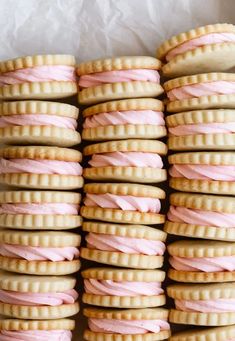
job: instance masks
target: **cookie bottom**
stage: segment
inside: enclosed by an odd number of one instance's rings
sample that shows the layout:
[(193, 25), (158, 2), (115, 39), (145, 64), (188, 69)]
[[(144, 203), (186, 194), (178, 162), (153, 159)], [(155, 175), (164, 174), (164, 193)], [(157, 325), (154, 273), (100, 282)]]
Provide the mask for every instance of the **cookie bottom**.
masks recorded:
[(235, 281), (235, 271), (217, 272), (212, 272), (210, 273), (202, 272), (182, 271), (171, 269), (168, 272), (168, 277), (173, 280), (178, 282), (193, 283), (214, 283), (231, 282)]
[(88, 341), (154, 341), (167, 340), (170, 336), (171, 335), (170, 331), (161, 331), (158, 333), (135, 334), (121, 334), (101, 333), (93, 332), (87, 329), (84, 333), (84, 339)]

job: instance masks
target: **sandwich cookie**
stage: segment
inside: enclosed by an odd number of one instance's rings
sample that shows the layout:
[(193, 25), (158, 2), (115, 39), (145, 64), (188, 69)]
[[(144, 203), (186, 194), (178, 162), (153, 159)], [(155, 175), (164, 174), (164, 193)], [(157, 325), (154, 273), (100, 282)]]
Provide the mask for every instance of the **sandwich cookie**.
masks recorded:
[(235, 150), (235, 110), (224, 109), (212, 110), (198, 110), (180, 113), (171, 115), (166, 118), (169, 134), (168, 143), (169, 149), (182, 151), (185, 150)]
[(204, 72), (221, 71), (225, 71), (230, 69), (235, 66), (235, 27), (233, 24), (223, 24), (209, 25), (190, 30), (190, 31), (174, 36), (162, 44), (157, 51), (157, 57), (166, 63), (162, 69), (164, 75), (170, 78), (189, 74), (196, 74)]
[(170, 255), (169, 261), (172, 268), (170, 269), (168, 274), (171, 279), (181, 282), (197, 282), (201, 283), (206, 282), (227, 282), (234, 281), (235, 277), (235, 242), (209, 241), (187, 240), (183, 240), (172, 243), (168, 247), (168, 251)]
[(168, 286), (167, 290), (168, 296), (174, 299), (175, 309), (170, 310), (169, 321), (173, 323), (207, 326), (218, 326), (235, 325), (235, 283), (220, 283), (218, 284), (206, 284), (200, 285), (176, 284)]
[(165, 193), (162, 189), (152, 186), (124, 183), (123, 184), (117, 183), (93, 183), (84, 185), (84, 191), (86, 194), (84, 201), (84, 205), (81, 209), (81, 215), (88, 219), (110, 222), (136, 224), (162, 224), (165, 220), (165, 216), (159, 213), (161, 209), (161, 204), (160, 199), (165, 199)]
[(9, 319), (5, 319), (1, 318), (0, 321), (0, 341), (30, 340), (45, 341), (45, 340), (56, 341), (60, 340), (67, 341), (72, 341), (72, 332), (75, 328), (75, 321), (70, 319), (43, 320), (29, 320)]
[(69, 147), (80, 143), (81, 139), (80, 135), (76, 130), (77, 126), (78, 110), (75, 106), (63, 103), (40, 101), (20, 101), (16, 102), (7, 102), (0, 104), (0, 139), (3, 144), (32, 145), (36, 144), (45, 145), (54, 145), (62, 147)]
[(212, 239), (226, 241), (235, 241), (235, 198), (233, 197), (214, 196), (198, 194), (180, 193), (175, 193), (170, 195), (170, 206), (165, 227), (165, 231), (170, 234), (178, 235), (193, 238)]
[[(0, 314), (8, 317), (31, 320), (36, 319), (42, 320), (47, 319), (56, 319), (68, 317), (76, 314), (79, 310), (79, 305), (77, 301), (78, 294), (74, 288), (76, 283), (76, 279), (72, 277), (66, 276), (62, 277), (50, 276), (41, 277), (35, 276), (19, 275), (6, 272), (0, 272)], [(1, 332), (0, 334), (0, 341), (1, 339)]]
[(84, 279), (84, 286), (85, 292), (82, 298), (83, 302), (89, 304), (98, 306), (118, 308), (144, 308), (161, 306), (165, 304), (166, 299), (164, 293), (164, 291), (161, 286), (165, 278), (165, 272), (158, 270), (138, 270), (124, 269), (102, 268), (92, 268), (83, 271), (82, 276)]
[(83, 310), (84, 315), (88, 318), (88, 328), (84, 334), (84, 340), (93, 341), (97, 340), (102, 341), (112, 341), (116, 340), (125, 341), (138, 341), (166, 340), (170, 335), (170, 326), (168, 322), (168, 310), (160, 308), (150, 309), (140, 309), (118, 310), (87, 308)]
[(170, 186), (177, 190), (187, 192), (196, 192), (218, 194), (235, 195), (235, 152), (194, 152), (192, 153), (180, 153), (169, 156), (169, 162), (171, 166), (169, 171), (170, 177)]
[(76, 228), (81, 226), (82, 220), (78, 214), (81, 197), (79, 193), (72, 192), (50, 191), (0, 191), (0, 224), (1, 228), (28, 230), (64, 230)]
[(160, 268), (163, 263), (163, 257), (165, 250), (166, 233), (160, 230), (141, 225), (124, 225), (86, 222), (83, 225), (83, 230), (88, 233), (86, 236), (87, 247), (81, 249), (81, 257), (90, 260), (109, 265), (133, 268), (148, 269)]
[(172, 335), (169, 339), (169, 341), (206, 341), (204, 340), (211, 341), (233, 341), (235, 340), (234, 335), (235, 337), (235, 325), (230, 325), (232, 326), (218, 327), (202, 329), (195, 329), (182, 332)]
[(77, 67), (77, 73), (79, 77), (79, 90), (78, 99), (80, 103), (85, 105), (98, 103), (116, 99), (146, 97), (155, 97), (163, 93), (163, 89), (160, 84), (160, 76), (158, 71), (161, 67), (161, 62), (157, 59), (147, 56), (123, 56), (119, 57), (109, 58), (90, 61), (82, 63)]
[(101, 181), (106, 180), (114, 180), (147, 183), (154, 183), (165, 181), (167, 178), (167, 173), (165, 169), (163, 169), (163, 162), (161, 156), (167, 154), (167, 146), (163, 143), (159, 141), (145, 140), (131, 140), (112, 141), (94, 144), (84, 148), (83, 155), (86, 156), (92, 156), (88, 163), (92, 167), (84, 169), (84, 177), (88, 179)]
[(18, 147), (12, 146), (10, 147), (5, 147), (0, 149), (0, 184), (33, 189), (50, 189), (65, 190), (81, 188), (83, 186), (82, 169), (81, 165), (79, 163), (82, 159), (82, 155), (78, 150), (64, 148), (43, 146), (20, 146)]
[(71, 55), (37, 55), (35, 56), (28, 56), (0, 62), (0, 99), (10, 100), (19, 99), (43, 99), (64, 98), (77, 94), (77, 89), (75, 67), (75, 57)]
[(11, 230), (0, 230), (0, 268), (4, 270), (20, 273), (42, 275), (63, 275), (73, 273), (79, 270), (80, 266), (79, 256), (79, 252), (78, 248), (80, 244), (81, 238), (79, 234), (68, 232), (55, 231), (39, 232), (34, 232)]
[(95, 105), (88, 108), (83, 111), (83, 115), (85, 119), (83, 126), (82, 137), (86, 140), (96, 141), (134, 138), (155, 139), (166, 136), (167, 132), (165, 126), (164, 113), (163, 115), (164, 106), (162, 102), (156, 99), (150, 98), (137, 98), (135, 99), (131, 99), (112, 101)]
[(219, 108), (230, 109), (235, 108), (235, 73), (207, 73), (205, 74), (201, 74), (176, 78), (164, 83), (164, 87), (169, 101), (167, 105), (167, 111), (172, 112), (178, 112), (199, 109), (214, 109)]

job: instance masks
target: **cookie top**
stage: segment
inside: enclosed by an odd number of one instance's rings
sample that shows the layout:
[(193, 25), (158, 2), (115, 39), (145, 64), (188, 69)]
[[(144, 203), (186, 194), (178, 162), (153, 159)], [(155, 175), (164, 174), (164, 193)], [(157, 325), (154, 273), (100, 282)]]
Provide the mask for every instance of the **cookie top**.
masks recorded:
[(204, 340), (211, 341), (219, 341), (232, 340), (235, 334), (235, 325), (231, 325), (233, 326), (218, 327), (206, 329), (195, 329), (182, 332), (173, 335), (168, 339), (171, 341), (206, 341)]
[(142, 110), (150, 110), (159, 111), (163, 112), (164, 108), (163, 102), (157, 99), (149, 98), (137, 98), (135, 99), (128, 99), (112, 101), (106, 102), (91, 106), (85, 109), (82, 113), (84, 117), (86, 117), (101, 113), (117, 111)]
[(147, 56), (122, 56), (110, 58), (100, 59), (84, 62), (79, 65), (76, 70), (78, 75), (90, 74), (99, 72), (114, 71), (119, 70), (142, 69), (154, 69), (158, 70), (161, 66), (161, 62), (157, 59), (153, 57)]
[(167, 234), (163, 231), (158, 229), (143, 225), (124, 225), (104, 223), (88, 222), (84, 222), (83, 225), (83, 231), (95, 233), (114, 235), (122, 237), (126, 237), (144, 239), (164, 241), (166, 240)]
[(92, 183), (88, 184), (85, 184), (84, 188), (84, 192), (86, 193), (97, 194), (103, 194), (110, 193), (116, 195), (130, 195), (140, 197), (147, 197), (163, 199), (165, 198), (165, 192), (161, 189), (157, 187), (145, 185), (138, 184), (120, 183)]
[(232, 166), (230, 165), (235, 165), (235, 153), (233, 152), (193, 152), (191, 153), (181, 153), (170, 155), (168, 158), (170, 164), (180, 164), (185, 165), (183, 164), (196, 165), (227, 165)]
[(131, 309), (119, 310), (107, 309), (89, 308), (85, 308), (83, 311), (84, 316), (90, 318), (110, 319), (114, 319), (121, 320), (119, 319), (132, 320), (141, 320), (162, 319), (160, 318), (167, 319), (168, 317), (168, 310), (163, 308), (147, 309)]
[(91, 145), (85, 147), (83, 151), (84, 155), (89, 155), (101, 153), (120, 152), (143, 152), (156, 153), (162, 155), (166, 155), (167, 151), (167, 147), (164, 143), (160, 141), (143, 140), (133, 139), (129, 139), (131, 140), (110, 141), (108, 142), (98, 143)]
[(8, 147), (0, 148), (0, 158), (5, 158), (9, 159), (18, 158), (36, 159), (45, 160), (54, 160), (74, 162), (80, 162), (82, 159), (82, 154), (78, 151), (74, 149), (62, 148), (57, 147), (39, 146), (21, 146), (17, 147), (13, 146)]
[(16, 203), (14, 204), (23, 203), (27, 204), (30, 203), (62, 203), (75, 204), (79, 204), (81, 199), (81, 195), (82, 194), (73, 192), (51, 191), (0, 191), (0, 204), (7, 203)]
[(235, 242), (212, 241), (208, 240), (180, 240), (182, 241), (177, 241), (170, 244), (167, 249), (170, 255), (173, 256), (191, 258), (202, 258), (207, 257), (209, 258), (214, 257), (218, 257), (235, 256)]
[(208, 211), (212, 211), (228, 213), (235, 213), (235, 198), (233, 197), (216, 196), (210, 195), (193, 194), (187, 193), (174, 193), (170, 195), (170, 204), (174, 205), (175, 206), (183, 206), (188, 208)]
[(76, 60), (75, 62), (75, 57), (71, 55), (55, 54), (50, 54), (46, 55), (39, 55), (31, 56), (19, 57), (11, 60), (1, 61), (0, 64), (0, 73), (3, 73), (12, 71), (20, 69), (29, 68), (33, 67), (47, 65), (45, 66), (52, 65), (61, 65), (74, 66), (75, 68)]
[(6, 102), (0, 103), (0, 116), (21, 115), (53, 115), (73, 118), (76, 119), (78, 118), (79, 110), (78, 108), (72, 105), (64, 103), (53, 102), (45, 101), (15, 101), (13, 102)]
[(217, 283), (215, 284), (175, 284), (168, 286), (167, 291), (168, 295), (172, 298), (182, 300), (180, 299), (187, 300), (196, 300), (194, 301), (203, 300), (217, 300), (222, 298), (231, 299), (235, 299), (235, 283)]
[(70, 319), (66, 319), (46, 320), (29, 320), (11, 319), (7, 319), (1, 318), (0, 321), (0, 330), (11, 331), (19, 331), (48, 330), (46, 331), (53, 330), (74, 330), (75, 328), (75, 321)]
[(46, 293), (61, 292), (73, 289), (76, 283), (76, 279), (71, 276), (43, 276), (23, 275), (11, 273), (10, 272), (0, 271), (0, 287), (2, 290), (6, 290), (18, 292), (33, 293)]
[(81, 239), (80, 235), (76, 233), (69, 232), (55, 231), (46, 231), (48, 232), (40, 231), (29, 231), (7, 230), (3, 229), (5, 230), (0, 230), (0, 243), (25, 246), (38, 247), (54, 248), (65, 247), (76, 247), (80, 245)]
[(235, 29), (234, 25), (225, 23), (222, 24), (218, 23), (218, 24), (202, 26), (183, 33), (181, 33), (172, 37), (168, 40), (166, 41), (162, 44), (160, 46), (157, 50), (157, 57), (162, 60), (168, 52), (179, 45), (183, 44), (184, 43), (189, 40), (197, 38), (201, 36), (213, 33), (222, 33), (229, 32), (235, 33)]

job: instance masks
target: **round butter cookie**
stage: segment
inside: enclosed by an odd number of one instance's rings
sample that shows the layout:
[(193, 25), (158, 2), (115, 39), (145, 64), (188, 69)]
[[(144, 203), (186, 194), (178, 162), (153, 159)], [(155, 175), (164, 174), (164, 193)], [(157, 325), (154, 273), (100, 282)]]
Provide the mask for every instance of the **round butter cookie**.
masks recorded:
[(235, 331), (235, 325), (230, 325), (232, 326), (218, 327), (203, 329), (195, 329), (182, 332), (174, 334), (169, 339), (169, 341), (206, 341), (204, 340), (211, 341), (231, 341), (234, 339)]

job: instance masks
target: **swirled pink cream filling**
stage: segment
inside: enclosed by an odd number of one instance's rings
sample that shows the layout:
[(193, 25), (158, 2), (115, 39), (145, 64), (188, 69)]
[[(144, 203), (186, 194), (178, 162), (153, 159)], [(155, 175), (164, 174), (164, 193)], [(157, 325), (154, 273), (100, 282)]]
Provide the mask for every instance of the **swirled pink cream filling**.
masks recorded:
[(87, 193), (84, 202), (85, 206), (95, 207), (98, 206), (104, 208), (118, 209), (130, 211), (148, 212), (155, 213), (159, 213), (161, 208), (161, 204), (159, 199), (155, 198), (139, 197), (130, 196), (126, 195), (125, 196), (110, 194), (111, 193), (101, 194), (93, 194)]
[(64, 304), (72, 304), (78, 299), (78, 294), (75, 289), (71, 289), (64, 292), (46, 293), (37, 293), (19, 292), (4, 290), (0, 290), (0, 302), (8, 304), (18, 305), (35, 306), (44, 306), (42, 305), (51, 306), (58, 306)]
[(230, 299), (205, 300), (196, 300), (198, 301), (190, 300), (175, 300), (175, 305), (177, 310), (185, 311), (190, 312), (214, 313), (219, 312), (217, 313), (228, 312), (235, 312), (235, 299), (230, 298)]
[(67, 260), (71, 261), (79, 257), (79, 251), (77, 247), (39, 247), (27, 246), (7, 244), (0, 244), (0, 255), (7, 257), (23, 259), (30, 261), (52, 261), (54, 262), (59, 261), (63, 261)]
[(0, 128), (2, 128), (12, 126), (53, 126), (62, 128), (66, 128), (74, 130), (76, 130), (77, 126), (77, 121), (73, 118), (54, 115), (40, 114), (23, 114), (21, 115), (15, 115), (1, 116), (0, 119)]
[(165, 122), (163, 113), (158, 111), (150, 110), (137, 110), (135, 111), (117, 111), (100, 113), (95, 115), (90, 116), (85, 118), (85, 122), (84, 123), (83, 128), (95, 128), (100, 126), (117, 125), (126, 125), (130, 124), (137, 125), (148, 125), (165, 126)]
[(89, 318), (88, 323), (89, 329), (94, 332), (109, 333), (122, 334), (126, 335), (127, 334), (139, 334), (154, 333), (158, 333), (161, 331), (171, 329), (167, 321), (162, 319), (160, 320), (125, 320), (109, 319), (105, 319)]
[(147, 296), (160, 295), (164, 293), (164, 291), (161, 287), (161, 283), (155, 282), (119, 282), (111, 280), (84, 279), (84, 284), (85, 292), (90, 294), (99, 295), (122, 296)]
[(235, 214), (219, 212), (211, 211), (207, 211), (188, 208), (179, 206), (175, 206), (171, 205), (167, 216), (170, 221), (175, 222), (191, 224), (195, 225), (210, 226), (227, 228), (231, 228), (235, 227)]
[(79, 205), (77, 204), (59, 203), (41, 203), (19, 204), (15, 204), (7, 203), (5, 204), (0, 204), (0, 214), (29, 214), (36, 215), (34, 214), (50, 215), (54, 214), (59, 215), (69, 214), (70, 215), (77, 215), (79, 210)]
[(129, 254), (137, 254), (154, 255), (158, 255), (162, 256), (165, 251), (165, 244), (160, 241), (137, 238), (123, 237), (113, 235), (93, 233), (89, 233), (86, 237), (87, 244), (88, 248), (96, 249), (106, 251), (117, 251)]
[(76, 82), (75, 68), (71, 66), (63, 65), (52, 65), (46, 66), (37, 66), (30, 68), (18, 69), (18, 70), (2, 73), (0, 75), (0, 86), (25, 83), (27, 82), (31, 83), (32, 82), (39, 82), (62, 81), (69, 81)]
[(173, 268), (179, 271), (191, 271), (196, 272), (200, 271), (205, 272), (214, 272), (235, 271), (235, 254), (234, 256), (214, 257), (208, 258), (204, 257), (198, 258), (191, 258), (172, 256), (169, 258), (169, 262)]
[(33, 341), (31, 340), (40, 341), (44, 341), (48, 340), (53, 341), (71, 341), (72, 339), (72, 332), (68, 330), (31, 330), (27, 331), (21, 330), (17, 331), (1, 330), (0, 333), (0, 341)]
[(73, 175), (75, 176), (82, 175), (82, 169), (81, 165), (77, 162), (71, 162), (56, 160), (48, 160), (16, 159), (8, 159), (0, 158), (0, 174), (11, 173), (24, 173), (47, 174), (56, 174)]
[(119, 166), (123, 167), (127, 166), (132, 167), (142, 167), (159, 168), (163, 168), (163, 163), (161, 158), (158, 154), (154, 153), (142, 152), (120, 152), (111, 152), (103, 154), (93, 154), (91, 160), (88, 162), (90, 166), (95, 167)]
[(235, 166), (231, 166), (211, 165), (181, 165), (174, 164), (176, 165), (171, 166), (169, 172), (170, 176), (175, 177), (181, 177), (189, 179), (216, 180), (223, 181), (235, 181)]
[(208, 123), (181, 125), (180, 125), (173, 127), (169, 127), (168, 129), (170, 134), (176, 136), (192, 135), (199, 134), (214, 134), (218, 133), (222, 134), (229, 133), (235, 133), (235, 122), (227, 122), (225, 123)]
[(198, 98), (204, 96), (218, 95), (229, 94), (235, 94), (235, 82), (229, 81), (211, 81), (213, 82), (198, 83), (174, 88), (168, 91), (167, 92), (167, 96), (171, 102), (172, 101), (194, 98)]
[(79, 79), (79, 87), (86, 88), (100, 85), (120, 82), (143, 81), (158, 83), (160, 83), (160, 78), (159, 74), (157, 70), (143, 69), (131, 69), (129, 70), (121, 70), (101, 72), (90, 74), (82, 75)]
[(168, 62), (180, 54), (196, 49), (197, 47), (201, 47), (206, 45), (223, 43), (230, 42), (235, 42), (235, 35), (234, 33), (224, 32), (225, 33), (221, 32), (217, 33), (214, 33), (206, 34), (197, 38), (191, 39), (185, 42), (170, 50), (165, 57)]

